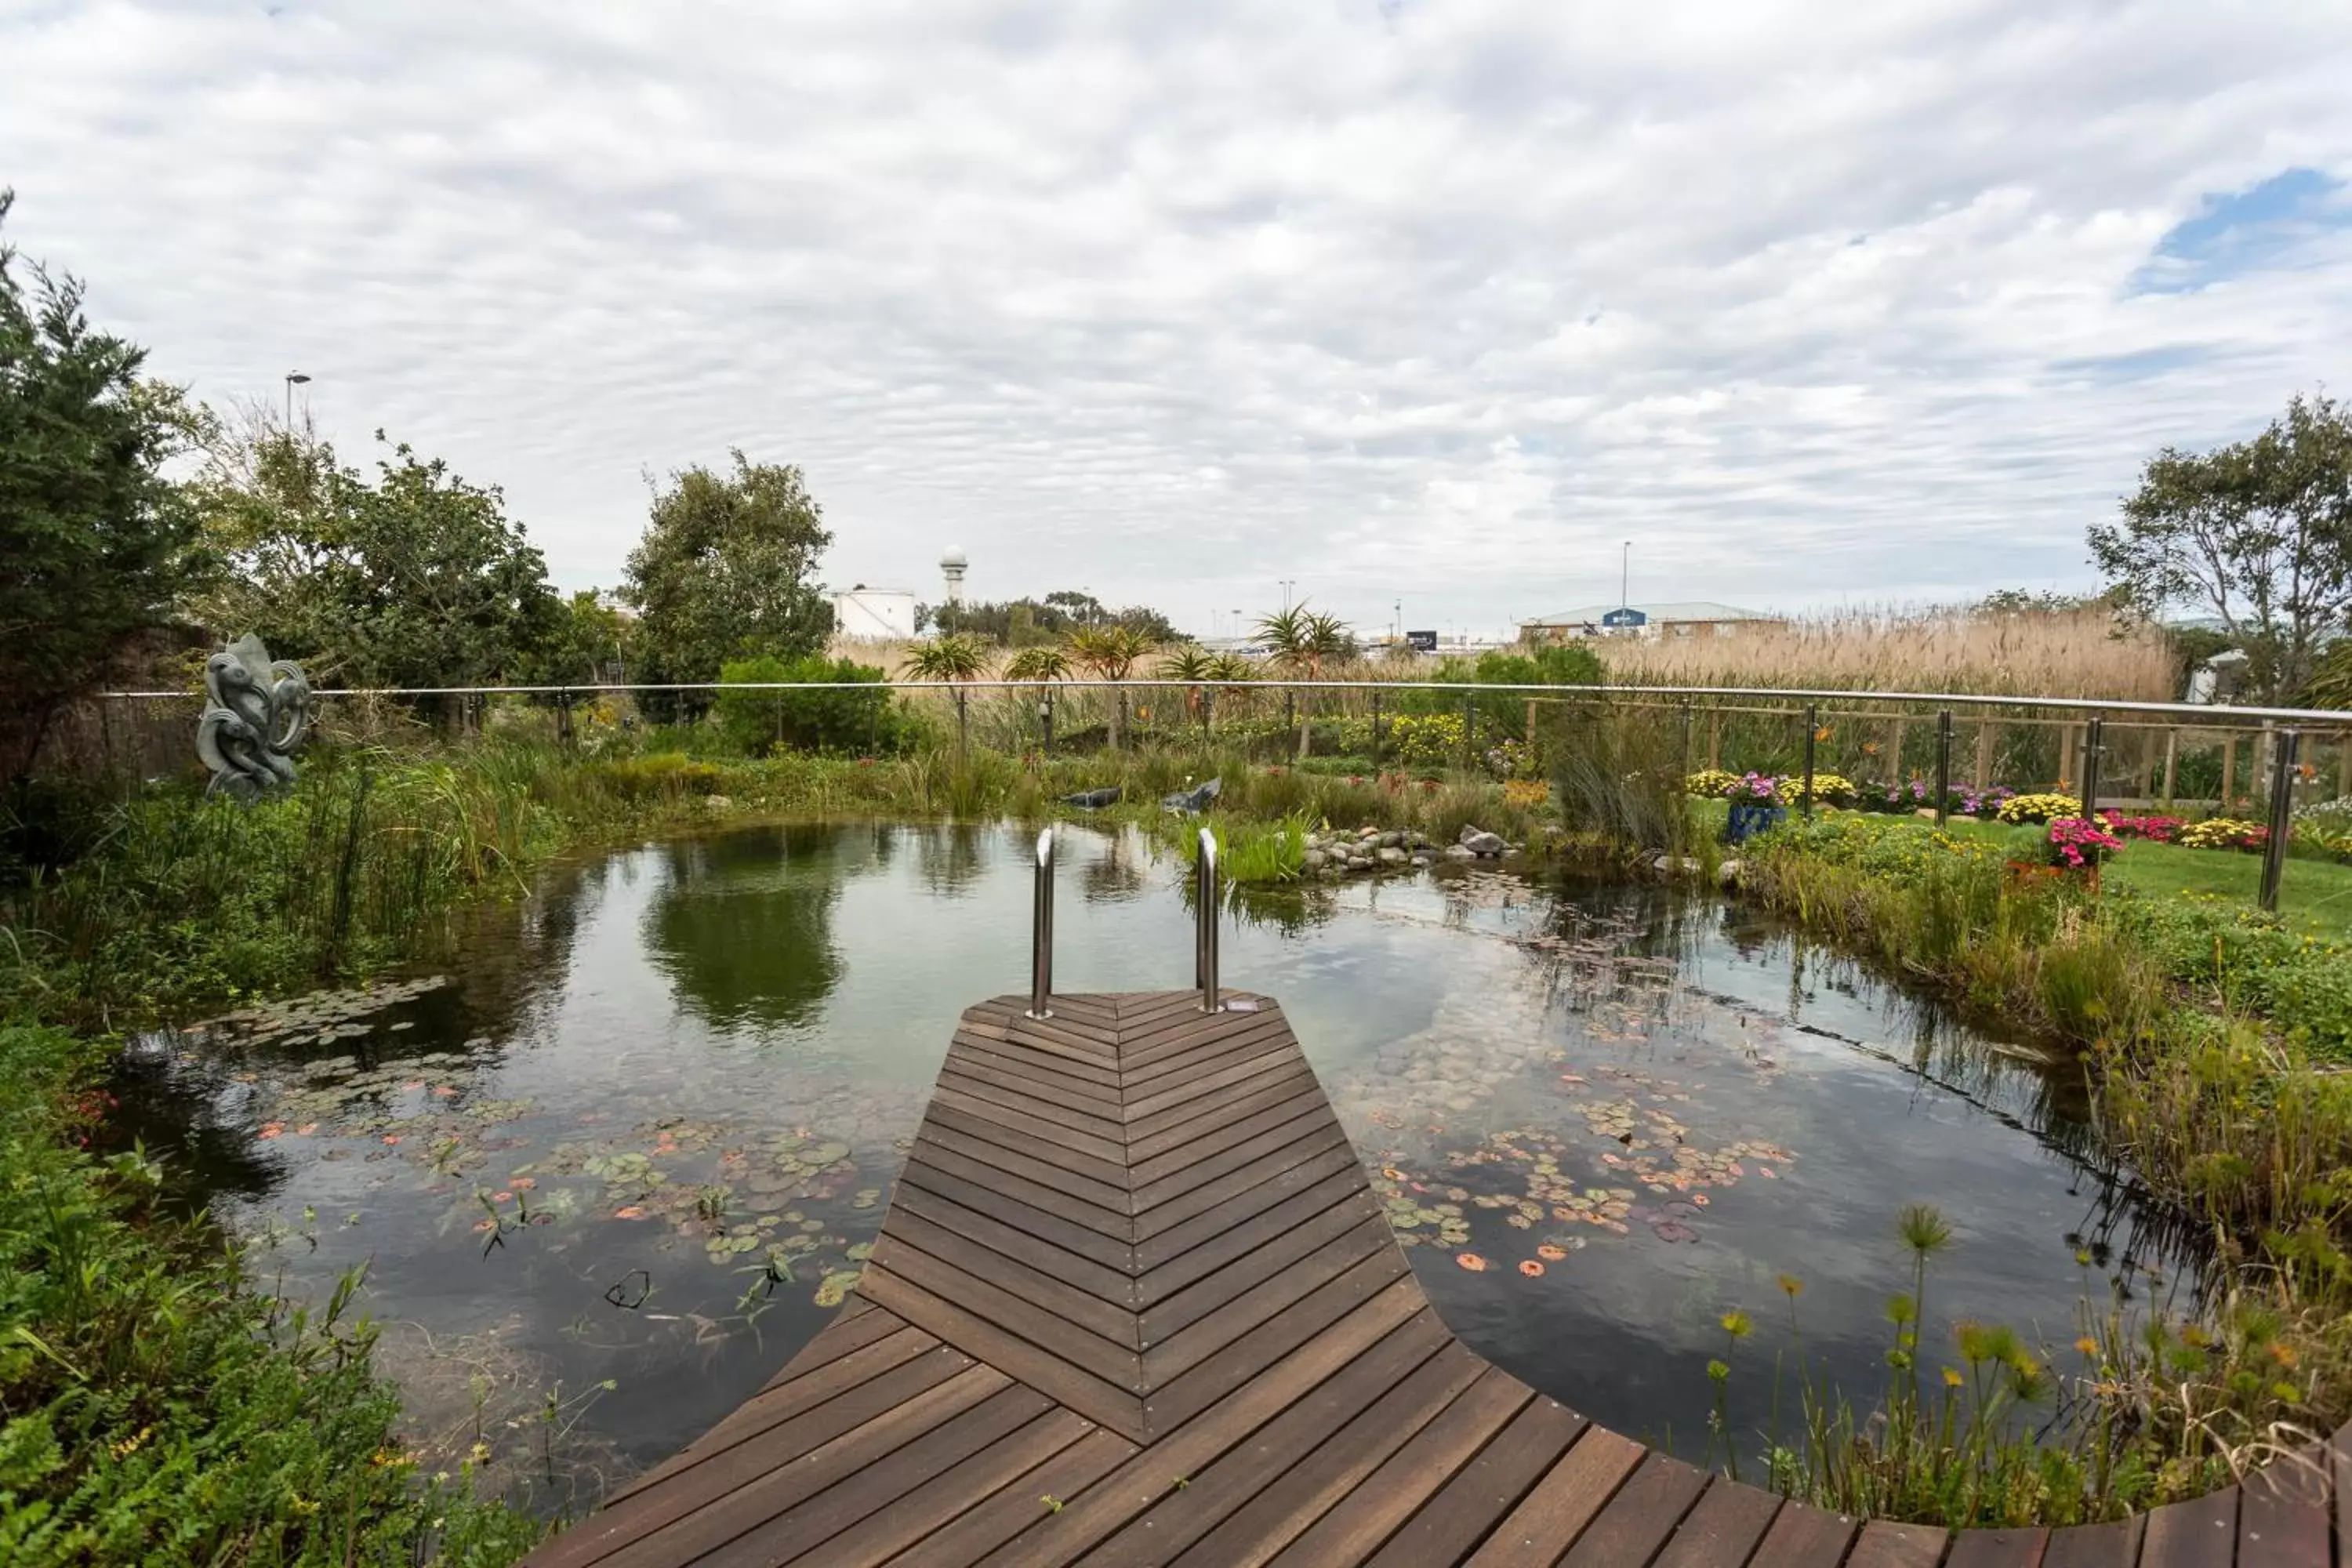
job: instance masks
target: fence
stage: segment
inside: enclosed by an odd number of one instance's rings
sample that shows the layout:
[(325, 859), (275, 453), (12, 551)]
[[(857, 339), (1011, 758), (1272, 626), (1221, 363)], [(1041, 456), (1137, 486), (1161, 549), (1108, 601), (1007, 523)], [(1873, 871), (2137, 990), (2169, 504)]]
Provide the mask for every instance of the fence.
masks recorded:
[[(2083, 798), (2085, 807), (2259, 815), (2267, 832), (2260, 898), (2274, 908), (2297, 811), (2330, 799), (2352, 800), (2352, 714), (2336, 711), (1963, 693), (1633, 685), (1509, 686), (1460, 682), (1289, 679), (1236, 682), (1150, 679), (1038, 682), (751, 683), (330, 689), (316, 693), (325, 735), (374, 741), (421, 728), (420, 706), (430, 706), (443, 725), (477, 731), (525, 715), (571, 739), (581, 725), (634, 721), (634, 705), (722, 696), (739, 708), (772, 693), (781, 722), (788, 698), (842, 692), (870, 715), (866, 749), (883, 740), (882, 713), (909, 711), (938, 743), (1025, 755), (1207, 744), (1260, 761), (1347, 757), (1375, 770), (1463, 768), (1544, 777), (1574, 732), (1569, 720), (1596, 710), (1654, 714), (1686, 773), (1703, 768), (1802, 776), (1838, 773), (1866, 791), (1908, 793), (1941, 814), (1956, 790), (2055, 790)], [(109, 692), (68, 725), (59, 752), (115, 772), (163, 773), (193, 765), (187, 746), (203, 699), (184, 691)]]

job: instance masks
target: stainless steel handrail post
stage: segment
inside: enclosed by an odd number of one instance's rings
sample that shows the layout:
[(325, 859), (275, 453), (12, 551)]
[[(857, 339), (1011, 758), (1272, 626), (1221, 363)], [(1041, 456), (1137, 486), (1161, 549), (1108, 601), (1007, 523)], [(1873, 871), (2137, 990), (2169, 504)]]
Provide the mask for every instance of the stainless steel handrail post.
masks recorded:
[(1218, 973), (1218, 901), (1217, 846), (1213, 832), (1205, 826), (1200, 829), (1196, 879), (1196, 984), (1202, 994), (1202, 1011), (1208, 1014), (1222, 1011)]
[(1036, 862), (1033, 936), (1033, 981), (1029, 1017), (1042, 1019), (1051, 1017), (1050, 1001), (1052, 984), (1053, 931), (1053, 884), (1055, 844), (1053, 829), (1049, 827), (1040, 832), (1035, 847)]

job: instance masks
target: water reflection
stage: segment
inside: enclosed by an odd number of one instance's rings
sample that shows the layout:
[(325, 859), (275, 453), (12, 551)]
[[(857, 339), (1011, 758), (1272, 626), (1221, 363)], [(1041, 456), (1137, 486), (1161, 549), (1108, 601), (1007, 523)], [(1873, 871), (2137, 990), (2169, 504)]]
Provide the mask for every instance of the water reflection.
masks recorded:
[[(556, 1386), (578, 1459), (504, 1470), (537, 1506), (577, 1508), (614, 1479), (671, 1453), (750, 1394), (823, 1323), (869, 1243), (958, 1013), (1024, 982), (1034, 836), (1009, 829), (862, 826), (761, 830), (630, 851), (551, 875), (524, 907), (487, 913), (446, 983), (377, 1005), (344, 1002), (139, 1047), (134, 1123), (177, 1159), (190, 1200), (209, 1197), (295, 1289), (322, 1290), (340, 1270), (372, 1260), (366, 1305), (388, 1321), (420, 1433), (465, 1431), (478, 1375), (515, 1392), (517, 1420)], [(1993, 1040), (1748, 912), (1655, 889), (1547, 883), (1452, 867), (1428, 876), (1301, 892), (1240, 892), (1223, 960), (1229, 983), (1278, 994), (1382, 1192), (1420, 1277), (1449, 1324), (1486, 1355), (1605, 1423), (1700, 1456), (1721, 1311), (1742, 1305), (1768, 1324), (1729, 1391), (1737, 1432), (1766, 1427), (1782, 1275), (1801, 1278), (1803, 1344), (1817, 1367), (1867, 1401), (1884, 1378), (1885, 1298), (1906, 1283), (1892, 1226), (1904, 1202), (1937, 1203), (1960, 1231), (1935, 1278), (1931, 1349), (1958, 1314), (1996, 1317), (2063, 1341), (2084, 1293), (2176, 1291), (2194, 1283), (2191, 1244), (2091, 1142), (2077, 1074)], [(1191, 981), (1190, 879), (1139, 841), (1071, 829), (1062, 836), (1058, 978), (1065, 990), (1166, 989)]]

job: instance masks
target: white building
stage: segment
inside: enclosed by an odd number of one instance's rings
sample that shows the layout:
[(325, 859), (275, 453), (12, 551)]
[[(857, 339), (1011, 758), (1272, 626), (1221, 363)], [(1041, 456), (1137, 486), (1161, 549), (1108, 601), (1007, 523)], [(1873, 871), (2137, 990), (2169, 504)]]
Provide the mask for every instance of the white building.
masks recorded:
[(907, 640), (915, 637), (916, 596), (911, 591), (869, 587), (862, 584), (833, 595), (835, 635), (849, 638), (867, 640)]
[(1532, 618), (1520, 624), (1521, 640), (1533, 643), (1557, 643), (1588, 637), (1625, 636), (1683, 637), (1717, 637), (1733, 636), (1745, 629), (1785, 624), (1784, 617), (1714, 602), (1675, 602), (1583, 606)]

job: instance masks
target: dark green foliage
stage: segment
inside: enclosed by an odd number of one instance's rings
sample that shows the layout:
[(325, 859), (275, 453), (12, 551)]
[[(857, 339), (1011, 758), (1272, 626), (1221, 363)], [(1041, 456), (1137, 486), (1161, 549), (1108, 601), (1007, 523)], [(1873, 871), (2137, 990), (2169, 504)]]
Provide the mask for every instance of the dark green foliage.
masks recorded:
[[(656, 493), (646, 532), (628, 560), (626, 596), (641, 613), (636, 631), (640, 679), (651, 682), (716, 682), (728, 660), (765, 655), (790, 661), (819, 651), (833, 628), (832, 608), (813, 577), (817, 558), (833, 540), (797, 467), (753, 463), (735, 449), (730, 474), (697, 466), (674, 473), (669, 489)], [(649, 711), (699, 713), (710, 705), (708, 694), (688, 693), (666, 700), (650, 693)]]
[(1071, 630), (1088, 626), (1124, 626), (1158, 644), (1179, 640), (1177, 632), (1166, 616), (1150, 606), (1137, 605), (1112, 610), (1090, 595), (1074, 591), (1055, 591), (1039, 599), (1025, 597), (1006, 601), (917, 606), (917, 630), (930, 628), (945, 634), (964, 634), (1016, 648), (1050, 644)]
[(588, 685), (622, 683), (629, 669), (630, 622), (618, 612), (604, 605), (597, 590), (588, 588), (554, 603), (548, 612), (542, 632), (529, 649), (520, 672), (523, 685)]
[(100, 1162), (78, 1147), (95, 1107), (82, 1087), (91, 1047), (53, 1030), (0, 1026), (0, 1560), (16, 1568), (75, 1565), (313, 1564), (511, 1562), (541, 1532), (537, 1521), (419, 1481), (395, 1435), (398, 1398), (369, 1368), (375, 1331), (347, 1321), (343, 1292), (319, 1315), (290, 1312), (245, 1288), (235, 1263), (207, 1230), (161, 1211), (156, 1169), (133, 1154)]
[(820, 654), (788, 661), (772, 657), (730, 661), (721, 668), (720, 679), (727, 683), (856, 683), (872, 687), (872, 690), (721, 691), (717, 703), (719, 721), (732, 742), (748, 754), (761, 754), (772, 749), (835, 754), (879, 755), (899, 752), (913, 734), (913, 727), (889, 694), (882, 669), (845, 658), (831, 660)]
[[(83, 312), (81, 283), (20, 261), (13, 247), (0, 242), (0, 781), (24, 776), (58, 710), (100, 683), (129, 637), (159, 624), (187, 578), (195, 528), (187, 507), (157, 470), (181, 445), (187, 423), (177, 390), (140, 380), (144, 351), (122, 339), (93, 330)], [(14, 193), (0, 190), (0, 225), (5, 221)]]
[(437, 459), (422, 461), (406, 444), (391, 444), (373, 479), (340, 463), (331, 446), (264, 426), (232, 434), (213, 421), (210, 462), (191, 490), (225, 568), (195, 606), (215, 631), (226, 637), (257, 631), (277, 656), (302, 660), (315, 683), (433, 688), (517, 680), (530, 670), (533, 652), (562, 631), (567, 611), (546, 582), (545, 559), (505, 512), (500, 489), (470, 485)]
[(2257, 698), (2284, 699), (2304, 686), (2320, 649), (2352, 614), (2352, 411), (2331, 398), (2296, 396), (2260, 436), (2199, 455), (2168, 447), (2147, 464), (2138, 490), (2124, 501), (2122, 521), (2089, 530), (2094, 560), (2134, 606), (2152, 616), (2170, 605), (2189, 604), (2218, 616), (2234, 643), (2252, 655), (2249, 687)]

